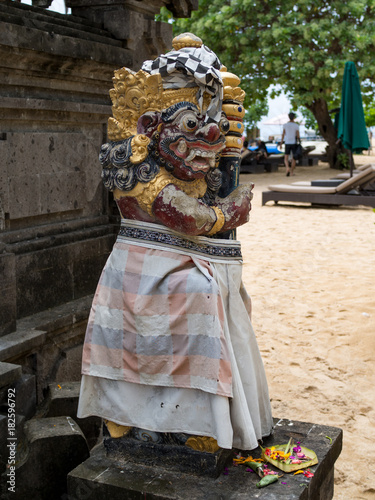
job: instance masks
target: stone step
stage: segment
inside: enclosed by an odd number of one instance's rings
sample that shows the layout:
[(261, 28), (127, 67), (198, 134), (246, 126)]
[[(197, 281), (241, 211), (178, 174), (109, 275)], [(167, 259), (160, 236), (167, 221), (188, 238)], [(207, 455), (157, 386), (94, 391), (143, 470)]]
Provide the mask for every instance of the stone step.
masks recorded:
[(81, 38), (86, 38), (91, 40), (100, 41), (100, 38), (105, 43), (121, 46), (121, 42), (117, 40), (107, 31), (102, 29), (101, 25), (76, 16), (61, 14), (21, 3), (7, 2), (0, 2), (0, 19), (6, 21), (32, 28), (42, 29), (44, 31), (49, 31), (50, 27), (53, 32), (63, 34), (69, 36), (77, 36)]
[[(16, 449), (16, 463), (3, 474), (0, 480), (1, 498), (5, 500), (23, 500), (27, 498), (42, 500), (61, 499), (66, 493), (66, 477), (69, 471), (89, 456), (89, 452), (85, 438), (78, 426), (70, 417), (55, 417), (57, 418), (34, 419), (27, 422), (24, 427), (25, 436), (21, 441), (20, 436), (8, 442)], [(21, 450), (27, 450), (22, 459), (22, 464), (18, 460)], [(8, 488), (15, 485), (13, 489)]]
[[(27, 59), (32, 70), (47, 58), (52, 56), (52, 60), (42, 70), (52, 76), (55, 68), (58, 75), (61, 70), (65, 74), (68, 67), (70, 74), (72, 65), (81, 72), (85, 69), (85, 76), (90, 81), (96, 78), (94, 74), (98, 74), (98, 79), (104, 78), (110, 80), (113, 74), (113, 69), (123, 66), (131, 66), (133, 62), (133, 55), (132, 51), (124, 47), (122, 42), (110, 43), (111, 38), (97, 40), (80, 37), (80, 33), (86, 33), (77, 31), (77, 36), (68, 36), (58, 33), (56, 29), (52, 33), (36, 28), (26, 27), (22, 25), (14, 24), (2, 20), (0, 15), (0, 32), (2, 36), (0, 50), (7, 54), (16, 48), (22, 56), (26, 56), (23, 50), (27, 50)], [(19, 63), (18, 58), (9, 61), (1, 54), (4, 59), (4, 67), (14, 67)], [(104, 69), (98, 69), (101, 64)], [(110, 68), (110, 79), (108, 74)]]
[(49, 236), (27, 240), (15, 243), (11, 246), (7, 246), (8, 250), (17, 255), (46, 249), (84, 240), (94, 239), (113, 234), (110, 226), (107, 225), (103, 226), (92, 227), (81, 229), (77, 231), (73, 231), (68, 233), (57, 234), (52, 237)]
[(37, 239), (55, 235), (68, 233), (72, 231), (78, 231), (93, 227), (108, 226), (108, 218), (105, 214), (101, 216), (86, 217), (58, 222), (45, 223), (45, 224), (37, 226), (29, 227), (22, 229), (4, 231), (1, 235), (1, 241), (7, 244), (14, 244), (33, 239)]
[(102, 419), (98, 417), (93, 416), (81, 419), (77, 417), (77, 412), (81, 381), (75, 382), (62, 382), (59, 384), (55, 383), (48, 386), (48, 394), (45, 405), (47, 409), (44, 417), (48, 417), (69, 416), (77, 423), (85, 436), (90, 449), (96, 445), (102, 428)]
[(10, 408), (10, 415), (16, 414), (21, 415), (28, 419), (32, 418), (35, 414), (36, 410), (36, 383), (34, 375), (26, 374), (22, 374), (22, 366), (5, 362), (0, 362), (0, 415), (7, 412), (3, 409)]
[(81, 30), (79, 26), (71, 27), (57, 24), (53, 22), (46, 22), (46, 20), (35, 19), (31, 17), (22, 17), (17, 14), (4, 13), (0, 15), (0, 20), (7, 23), (22, 26), (27, 29), (38, 30), (49, 33), (51, 36), (60, 35), (92, 41), (115, 46), (122, 47), (122, 42), (114, 39), (109, 34), (106, 36), (100, 36), (85, 30)]
[(0, 389), (1, 389), (15, 383), (22, 375), (22, 367), (18, 365), (13, 364), (4, 362), (0, 362)]

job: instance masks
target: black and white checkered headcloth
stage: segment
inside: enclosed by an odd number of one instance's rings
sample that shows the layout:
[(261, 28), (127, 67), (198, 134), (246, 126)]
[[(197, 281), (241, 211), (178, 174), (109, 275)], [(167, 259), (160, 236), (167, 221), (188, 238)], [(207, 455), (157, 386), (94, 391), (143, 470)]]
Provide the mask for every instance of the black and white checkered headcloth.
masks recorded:
[(203, 95), (205, 91), (212, 96), (211, 101), (207, 110), (205, 121), (219, 123), (221, 117), (221, 113), (223, 96), (223, 84), (220, 72), (221, 64), (215, 53), (203, 45), (199, 48), (191, 47), (184, 47), (177, 51), (173, 50), (164, 55), (161, 55), (153, 61), (145, 61), (142, 67), (143, 70), (151, 74), (155, 74), (160, 73), (163, 81), (163, 89), (175, 89), (198, 86), (197, 94), (197, 98), (201, 111), (203, 108)]

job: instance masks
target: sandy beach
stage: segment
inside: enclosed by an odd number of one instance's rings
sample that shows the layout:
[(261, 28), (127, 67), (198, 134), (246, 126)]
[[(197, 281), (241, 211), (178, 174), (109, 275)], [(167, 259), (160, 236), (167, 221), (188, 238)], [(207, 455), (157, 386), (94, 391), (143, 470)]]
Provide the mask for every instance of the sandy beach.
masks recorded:
[[(255, 186), (250, 222), (238, 230), (237, 238), (242, 242), (244, 262), (244, 281), (253, 305), (252, 319), (267, 374), (274, 417), (317, 423), (342, 428), (344, 433), (343, 450), (335, 466), (335, 500), (366, 500), (375, 498), (375, 256), (374, 248), (375, 214), (370, 207), (335, 207), (323, 208), (270, 202), (265, 206), (261, 207), (261, 193), (271, 184), (318, 179), (332, 178), (338, 172), (321, 163), (313, 167), (297, 167), (295, 176), (286, 178), (284, 168), (275, 173), (241, 174), (241, 183), (253, 182)], [(355, 164), (375, 163), (375, 156), (355, 156)]]

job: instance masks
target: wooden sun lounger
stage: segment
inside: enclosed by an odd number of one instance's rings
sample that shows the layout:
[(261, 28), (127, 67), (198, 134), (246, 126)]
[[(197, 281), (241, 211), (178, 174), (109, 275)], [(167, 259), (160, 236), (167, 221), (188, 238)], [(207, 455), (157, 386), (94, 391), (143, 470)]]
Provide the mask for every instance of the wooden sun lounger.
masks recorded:
[(367, 168), (336, 186), (330, 187), (278, 184), (269, 186), (269, 191), (262, 192), (262, 205), (264, 205), (269, 201), (273, 201), (276, 203), (280, 201), (299, 202), (323, 205), (362, 205), (375, 207), (375, 193), (367, 191), (363, 189), (368, 183), (375, 181), (375, 165), (369, 165)]

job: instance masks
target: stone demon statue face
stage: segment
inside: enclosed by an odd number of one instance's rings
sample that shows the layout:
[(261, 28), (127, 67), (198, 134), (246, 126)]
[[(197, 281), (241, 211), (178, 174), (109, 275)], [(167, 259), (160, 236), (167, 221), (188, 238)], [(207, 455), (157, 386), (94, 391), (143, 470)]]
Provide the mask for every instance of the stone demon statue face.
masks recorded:
[(179, 102), (160, 112), (147, 112), (138, 119), (137, 132), (145, 135), (153, 140), (158, 154), (168, 170), (177, 178), (183, 180), (202, 178), (213, 168), (218, 160), (218, 156), (225, 146), (224, 134), (229, 130), (229, 124), (224, 115), (219, 125), (215, 123), (205, 123), (202, 115), (195, 104), (187, 102)]
[(108, 129), (109, 143), (103, 144), (99, 157), (103, 168), (102, 175), (104, 186), (112, 192), (123, 218), (161, 224), (181, 233), (192, 235), (212, 235), (231, 230), (247, 221), (250, 208), (251, 188), (235, 188), (238, 177), (238, 161), (241, 141), (244, 93), (238, 86), (240, 79), (227, 71), (213, 52), (202, 44), (200, 39), (189, 33), (175, 39), (173, 50), (151, 61), (146, 61), (137, 73), (124, 67), (114, 72), (114, 87), (110, 92), (113, 116), (109, 118)]

